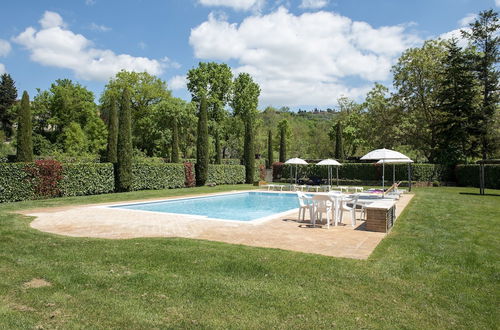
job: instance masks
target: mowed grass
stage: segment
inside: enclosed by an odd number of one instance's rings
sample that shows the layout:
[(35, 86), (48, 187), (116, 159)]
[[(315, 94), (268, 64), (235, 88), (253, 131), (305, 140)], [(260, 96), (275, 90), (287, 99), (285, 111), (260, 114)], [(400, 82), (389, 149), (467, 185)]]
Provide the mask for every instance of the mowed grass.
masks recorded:
[[(272, 249), (258, 248), (197, 240), (162, 238), (119, 240), (73, 238), (43, 233), (29, 227), (30, 218), (8, 212), (28, 208), (137, 199), (250, 188), (243, 185), (225, 187), (151, 191), (4, 204), (0, 206), (0, 328), (263, 328), (386, 328), (427, 329), (438, 328), (489, 329), (498, 328), (500, 306), (499, 301), (500, 197), (466, 195), (459, 192), (477, 192), (469, 188), (421, 188), (398, 220), (395, 227), (367, 261), (336, 258)], [(25, 283), (35, 278), (49, 282), (51, 286), (28, 288)]]

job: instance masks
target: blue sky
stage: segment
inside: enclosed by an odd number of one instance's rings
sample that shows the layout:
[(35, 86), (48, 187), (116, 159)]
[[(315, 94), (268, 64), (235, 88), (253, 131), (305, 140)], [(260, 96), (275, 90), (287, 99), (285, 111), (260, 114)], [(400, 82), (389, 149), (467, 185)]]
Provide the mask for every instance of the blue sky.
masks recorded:
[(167, 82), (175, 96), (190, 99), (184, 83), (185, 73), (200, 61), (227, 62), (233, 69), (234, 73), (249, 72), (261, 86), (260, 108), (270, 105), (309, 108), (334, 106), (338, 97), (342, 95), (361, 100), (375, 82), (391, 84), (390, 68), (404, 49), (421, 45), (422, 41), (430, 38), (453, 35), (480, 11), (491, 8), (499, 10), (500, 0), (203, 0), (55, 0), (37, 1), (18, 0), (3, 2), (0, 14), (0, 72), (7, 72), (12, 75), (20, 92), (25, 89), (34, 97), (37, 88), (46, 89), (58, 78), (69, 78), (86, 86), (99, 97), (107, 81), (120, 69), (151, 72)]

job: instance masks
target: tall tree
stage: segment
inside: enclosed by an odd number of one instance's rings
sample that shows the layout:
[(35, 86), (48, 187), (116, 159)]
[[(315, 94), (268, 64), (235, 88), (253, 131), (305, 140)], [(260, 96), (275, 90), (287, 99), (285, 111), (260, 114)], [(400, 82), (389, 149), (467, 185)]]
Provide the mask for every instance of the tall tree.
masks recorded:
[(17, 147), (17, 161), (22, 162), (33, 162), (33, 153), (32, 130), (32, 120), (30, 102), (28, 93), (24, 91), (22, 96), (18, 124)]
[(341, 121), (338, 121), (335, 127), (336, 134), (335, 135), (335, 158), (339, 160), (343, 160), (344, 159), (344, 155), (342, 133), (342, 125)]
[(469, 39), (472, 44), (477, 50), (475, 58), (475, 70), (481, 85), (482, 102), (481, 107), (481, 116), (476, 124), (480, 128), (481, 150), (482, 158), (485, 159), (495, 151), (499, 146), (492, 142), (493, 131), (492, 133), (495, 114), (498, 110), (498, 105), (500, 100), (499, 89), (499, 85), (500, 71), (498, 70), (500, 37), (500, 21), (497, 12), (491, 10), (482, 11), (474, 22), (470, 24), (470, 31), (463, 30), (462, 34)]
[(268, 147), (267, 151), (268, 155), (268, 168), (270, 168), (272, 167), (273, 159), (273, 147), (272, 134), (272, 130), (268, 130)]
[(210, 121), (209, 127), (214, 140), (215, 163), (221, 164), (221, 140), (222, 134), (221, 127), (224, 120), (227, 116), (227, 112), (224, 107), (228, 102), (231, 94), (232, 82), (232, 72), (228, 65), (224, 63), (220, 64), (213, 62), (200, 62), (197, 68), (190, 69), (187, 75), (188, 81), (187, 87), (193, 96), (193, 101), (199, 101), (201, 95), (206, 97), (208, 112), (208, 118)]
[(410, 48), (403, 53), (396, 64), (392, 69), (394, 76), (393, 84), (396, 90), (395, 101), (397, 105), (403, 112), (403, 123), (406, 133), (402, 138), (406, 137), (405, 143), (412, 147), (431, 162), (437, 162), (437, 125), (439, 121), (439, 101), (438, 94), (442, 78), (441, 69), (447, 53), (445, 41), (428, 40), (419, 48)]
[(207, 103), (206, 98), (202, 96), (199, 103), (198, 123), (196, 151), (196, 161), (195, 168), (196, 186), (203, 186), (206, 182), (208, 176), (209, 154), (209, 148), (208, 125), (208, 114)]
[(88, 149), (88, 141), (85, 134), (83, 130), (79, 124), (75, 122), (72, 122), (65, 126), (61, 135), (61, 143), (64, 153), (69, 156), (73, 157), (77, 157), (87, 153)]
[(260, 88), (258, 84), (254, 82), (251, 76), (247, 73), (240, 73), (234, 82), (234, 95), (231, 103), (234, 110), (235, 115), (240, 116), (244, 123), (244, 128), (245, 132), (244, 137), (244, 153), (243, 157), (246, 175), (246, 183), (251, 183), (254, 181), (255, 163), (255, 122), (257, 114), (258, 98), (260, 94)]
[(174, 164), (179, 162), (179, 137), (178, 122), (177, 118), (174, 117), (172, 120), (172, 145), (171, 160)]
[(120, 102), (119, 119), (119, 127), (117, 147), (116, 180), (117, 179), (116, 186), (118, 191), (124, 192), (125, 191), (130, 191), (132, 187), (132, 149), (131, 114), (131, 109), (130, 92), (128, 88), (124, 88), (122, 94)]
[(5, 73), (0, 76), (0, 121), (1, 127), (7, 137), (10, 137), (12, 134), (12, 124), (15, 119), (15, 114), (12, 110), (12, 107), (16, 101), (17, 97), (17, 90), (14, 82), (10, 75)]
[(118, 107), (117, 103), (115, 99), (111, 99), (109, 103), (108, 125), (108, 135), (107, 146), (106, 161), (115, 164), (117, 161), (117, 147), (119, 126), (118, 113)]
[(476, 82), (473, 74), (470, 69), (471, 63), (471, 57), (457, 45), (457, 41), (453, 39), (448, 46), (448, 54), (444, 62), (443, 69), (443, 78), (438, 97), (440, 101), (440, 122), (438, 126), (438, 154), (440, 163), (447, 165), (454, 165), (460, 162), (466, 161), (467, 156), (473, 156), (475, 148), (475, 139), (477, 116), (477, 101)]
[(278, 123), (279, 135), (280, 142), (279, 149), (279, 161), (283, 163), (287, 160), (287, 141), (290, 134), (290, 130), (288, 120), (284, 119)]

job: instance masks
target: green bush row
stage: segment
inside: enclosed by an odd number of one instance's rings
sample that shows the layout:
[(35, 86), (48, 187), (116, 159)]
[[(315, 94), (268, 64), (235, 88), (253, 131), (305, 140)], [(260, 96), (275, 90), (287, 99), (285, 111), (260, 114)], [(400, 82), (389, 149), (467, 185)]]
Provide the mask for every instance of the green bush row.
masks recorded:
[(208, 170), (208, 174), (207, 183), (224, 184), (235, 184), (244, 183), (245, 179), (245, 167), (242, 165), (216, 165), (210, 164)]
[[(381, 180), (383, 170), (382, 165), (370, 163), (346, 163), (338, 167), (339, 178), (343, 179), (352, 180), (374, 181)], [(411, 164), (412, 176), (412, 180), (417, 181), (449, 181), (449, 173), (442, 166), (434, 164)], [(310, 165), (298, 166), (298, 173), (299, 177), (318, 177), (324, 179), (328, 178), (328, 166), (318, 166), (310, 163)], [(397, 181), (408, 180), (408, 165), (401, 164), (395, 165), (385, 165), (385, 177), (387, 181), (393, 178), (393, 167), (395, 172), (395, 177)], [(285, 179), (295, 176), (295, 165), (284, 164), (282, 168), (281, 176)], [(336, 178), (336, 168), (332, 166), (333, 178)]]
[(156, 163), (158, 164), (150, 163), (134, 163), (132, 170), (133, 181), (132, 184), (132, 190), (162, 189), (183, 187), (185, 182), (184, 165), (182, 164)]
[(113, 164), (109, 163), (68, 163), (63, 165), (63, 178), (59, 183), (59, 187), (62, 196), (73, 196), (92, 195), (113, 192), (115, 188)]
[(17, 201), (32, 199), (35, 197), (35, 193), (33, 184), (29, 179), (29, 174), (25, 171), (26, 163), (2, 163), (0, 166), (0, 203), (6, 202)]
[[(455, 173), (457, 180), (457, 184), (461, 186), (466, 186), (479, 187), (479, 171), (480, 165), (457, 165), (455, 169)], [(484, 165), (485, 169), (485, 187), (492, 189), (500, 189), (500, 165), (488, 164)]]

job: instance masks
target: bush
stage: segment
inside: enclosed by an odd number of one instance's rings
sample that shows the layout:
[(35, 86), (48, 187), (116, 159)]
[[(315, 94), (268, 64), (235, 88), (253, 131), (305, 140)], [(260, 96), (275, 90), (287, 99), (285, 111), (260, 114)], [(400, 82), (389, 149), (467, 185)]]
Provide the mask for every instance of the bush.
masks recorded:
[[(455, 175), (457, 179), (457, 184), (460, 186), (466, 186), (479, 187), (479, 169), (480, 165), (473, 164), (471, 165), (457, 165), (455, 169)], [(492, 164), (484, 164), (485, 170), (485, 187), (492, 189), (500, 189), (500, 165)]]
[(76, 163), (74, 164), (64, 164), (63, 169), (62, 178), (60, 182), (61, 196), (75, 196), (101, 194), (113, 192), (115, 187), (113, 163)]
[(274, 162), (272, 165), (273, 176), (273, 180), (280, 180), (282, 177), (284, 163), (280, 162)]
[(29, 173), (25, 172), (25, 168), (28, 163), (2, 163), (0, 166), (0, 203), (27, 200), (35, 198), (35, 192), (32, 181), (30, 180)]
[(43, 198), (58, 197), (61, 193), (59, 186), (59, 183), (62, 178), (62, 167), (61, 163), (55, 160), (36, 160), (35, 162), (26, 164), (24, 171), (28, 173), (29, 180), (31, 181), (36, 197)]
[(184, 164), (185, 182), (185, 187), (194, 187), (195, 185), (195, 180), (193, 168), (193, 163), (189, 162), (185, 162)]
[(132, 190), (160, 189), (184, 187), (185, 181), (185, 172), (183, 164), (174, 164), (168, 163), (158, 164), (134, 163), (132, 167), (132, 184), (131, 186)]
[(237, 184), (245, 182), (245, 166), (241, 165), (222, 165), (210, 164), (208, 168), (208, 176), (207, 181), (208, 183), (223, 184)]

